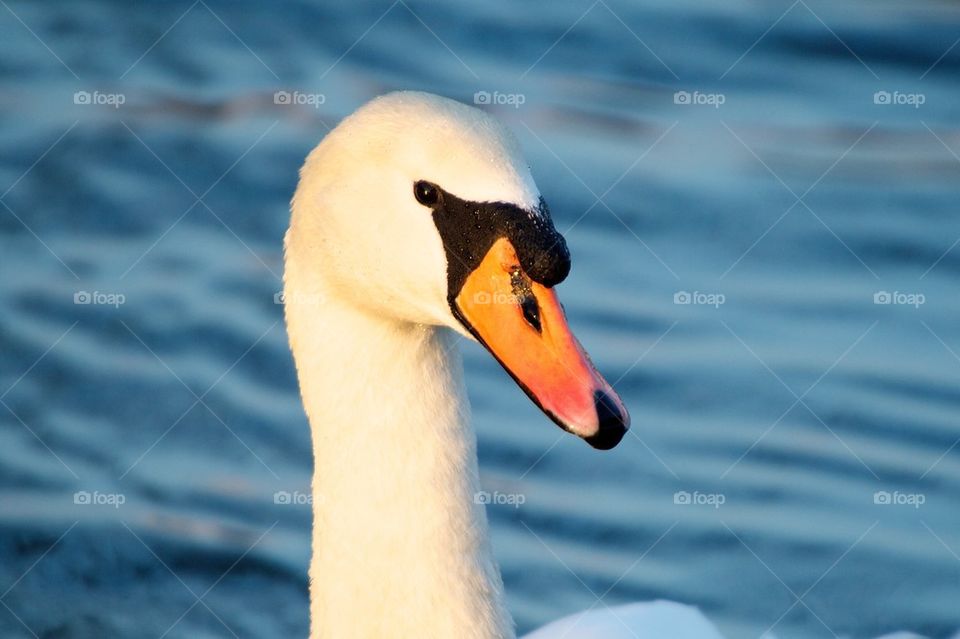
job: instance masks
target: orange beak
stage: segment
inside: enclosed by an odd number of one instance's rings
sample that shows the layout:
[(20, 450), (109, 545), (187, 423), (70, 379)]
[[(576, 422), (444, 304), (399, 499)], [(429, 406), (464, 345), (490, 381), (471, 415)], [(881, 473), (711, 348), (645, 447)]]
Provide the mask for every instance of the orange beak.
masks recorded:
[(501, 238), (494, 243), (478, 267), (469, 274), (452, 304), (454, 312), (465, 326), (494, 356), (534, 402), (562, 428), (584, 439), (593, 447), (606, 450), (616, 446), (629, 428), (629, 416), (620, 398), (598, 372), (568, 326), (560, 303), (554, 291), (530, 279), (523, 270), (514, 248), (509, 239)]

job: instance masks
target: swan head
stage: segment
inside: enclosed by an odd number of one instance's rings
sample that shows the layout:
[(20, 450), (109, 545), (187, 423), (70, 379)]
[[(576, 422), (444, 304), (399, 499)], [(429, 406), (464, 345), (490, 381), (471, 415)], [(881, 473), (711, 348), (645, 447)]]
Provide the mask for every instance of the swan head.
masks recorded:
[(557, 231), (513, 136), (486, 112), (451, 100), (420, 92), (396, 92), (375, 99), (345, 119), (308, 155), (293, 202), (286, 252), (322, 279), (325, 293), (381, 316), (408, 323), (446, 326), (482, 343), (535, 403), (558, 425), (602, 450), (617, 446), (629, 427), (629, 416), (621, 400), (598, 372), (570, 330), (554, 289), (568, 274), (571, 260), (564, 239)]

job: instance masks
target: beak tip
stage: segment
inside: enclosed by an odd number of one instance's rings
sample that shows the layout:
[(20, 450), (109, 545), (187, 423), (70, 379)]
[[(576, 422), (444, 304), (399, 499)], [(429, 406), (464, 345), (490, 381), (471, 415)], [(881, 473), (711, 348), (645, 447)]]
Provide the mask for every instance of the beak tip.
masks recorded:
[(594, 392), (594, 402), (598, 419), (598, 428), (596, 433), (583, 439), (592, 447), (599, 450), (608, 450), (617, 446), (625, 435), (630, 426), (630, 419), (628, 414), (610, 394), (602, 390)]

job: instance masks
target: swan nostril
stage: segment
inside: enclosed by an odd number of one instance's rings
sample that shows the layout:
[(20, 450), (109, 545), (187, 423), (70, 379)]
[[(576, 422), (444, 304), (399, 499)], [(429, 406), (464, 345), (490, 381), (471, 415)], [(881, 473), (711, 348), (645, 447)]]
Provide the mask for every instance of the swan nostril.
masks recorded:
[(542, 327), (539, 312), (539, 306), (535, 297), (531, 296), (523, 298), (520, 302), (520, 307), (523, 315), (528, 324), (539, 333), (542, 332)]
[(542, 333), (542, 328), (539, 303), (533, 293), (530, 280), (523, 272), (520, 268), (515, 268), (510, 272), (512, 292), (514, 298), (518, 303), (522, 314), (526, 322), (535, 330), (539, 333)]

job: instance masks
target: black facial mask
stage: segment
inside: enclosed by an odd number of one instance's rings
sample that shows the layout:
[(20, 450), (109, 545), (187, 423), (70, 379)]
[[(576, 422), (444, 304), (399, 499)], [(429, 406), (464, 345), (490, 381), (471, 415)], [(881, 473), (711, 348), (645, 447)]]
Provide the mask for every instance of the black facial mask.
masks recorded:
[(469, 274), (477, 268), (494, 243), (501, 238), (507, 238), (514, 247), (523, 270), (530, 279), (546, 287), (552, 287), (564, 280), (570, 271), (570, 256), (564, 238), (554, 227), (546, 204), (541, 197), (535, 211), (525, 210), (513, 204), (502, 202), (479, 202), (464, 200), (429, 182), (419, 181), (413, 186), (416, 199), (433, 210), (432, 216), (442, 240), (447, 259), (448, 273), (448, 300), (452, 303), (459, 293)]

